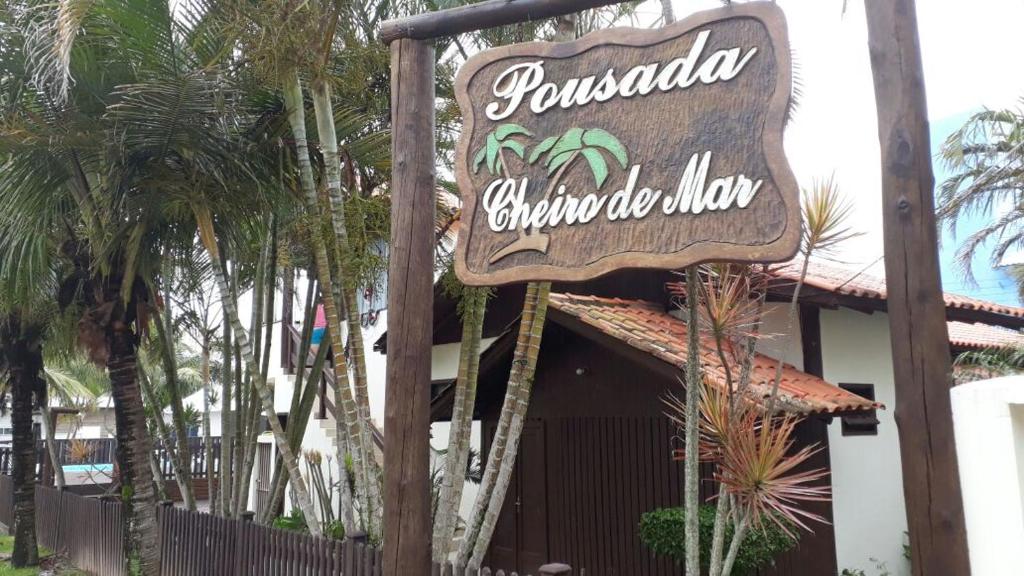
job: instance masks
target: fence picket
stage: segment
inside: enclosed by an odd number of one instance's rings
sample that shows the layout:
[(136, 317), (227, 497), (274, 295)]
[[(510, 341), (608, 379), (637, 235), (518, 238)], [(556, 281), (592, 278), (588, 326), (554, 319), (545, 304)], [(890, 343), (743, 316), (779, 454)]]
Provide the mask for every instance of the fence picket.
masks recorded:
[[(172, 576), (204, 576), (211, 574), (230, 576), (381, 576), (383, 569), (382, 551), (350, 539), (339, 541), (254, 524), (249, 520), (226, 518), (162, 505), (158, 510), (159, 546), (162, 572)], [(89, 572), (112, 576), (124, 576), (128, 572), (124, 560), (123, 505), (114, 499), (86, 497), (70, 492), (37, 485), (35, 494), (37, 514), (36, 532), (40, 544), (54, 550), (60, 550), (76, 567)], [(9, 523), (13, 510), (13, 481), (9, 476), (0, 474), (0, 522)], [(492, 569), (470, 570), (446, 562), (432, 567), (431, 576), (492, 576)], [(506, 576), (506, 572), (499, 570), (493, 576)], [(514, 571), (507, 576), (518, 576)]]

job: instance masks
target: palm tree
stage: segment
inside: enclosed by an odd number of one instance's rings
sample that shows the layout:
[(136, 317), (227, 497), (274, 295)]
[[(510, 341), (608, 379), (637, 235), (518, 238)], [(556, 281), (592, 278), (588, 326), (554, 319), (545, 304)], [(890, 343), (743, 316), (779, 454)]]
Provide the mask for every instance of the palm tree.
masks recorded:
[(470, 460), (472, 419), (476, 396), (484, 315), (489, 289), (456, 286), (462, 289), (460, 308), (462, 316), (462, 338), (454, 396), (448, 446), (445, 455), (443, 472), (434, 519), (432, 554), (435, 562), (442, 563), (447, 561), (458, 518), (458, 509), (465, 483), (466, 468)]
[(938, 196), (938, 214), (940, 222), (955, 234), (959, 218), (978, 214), (986, 214), (994, 220), (967, 237), (956, 253), (961, 270), (968, 278), (972, 277), (971, 262), (978, 250), (989, 241), (996, 242), (991, 257), (993, 265), (998, 265), (1007, 252), (1024, 244), (1024, 229), (1021, 225), (1024, 220), (1024, 98), (1017, 109), (985, 110), (972, 115), (963, 126), (948, 137), (942, 146), (941, 155), (952, 175), (940, 185)]
[(39, 559), (35, 535), (35, 442), (32, 427), (33, 407), (46, 403), (46, 384), (42, 377), (43, 369), (42, 343), (44, 327), (42, 323), (16, 309), (8, 312), (0, 320), (0, 374), (4, 374), (9, 382), (7, 387), (11, 394), (13, 435), (12, 450), (12, 473), (14, 489), (12, 530), (15, 540), (11, 561), (13, 566), (20, 567), (38, 565)]
[[(84, 3), (72, 1), (23, 11), (24, 16), (10, 32), (25, 42), (25, 73), (17, 77), (17, 97), (5, 110), (1, 152), (11, 154), (7, 169), (0, 175), (4, 204), (19, 217), (10, 232), (19, 238), (36, 235), (39, 221), (60, 223), (73, 232), (73, 240), (48, 248), (76, 270), (62, 288), (66, 303), (77, 302), (83, 307), (79, 339), (92, 359), (108, 368), (115, 404), (123, 498), (128, 513), (126, 554), (133, 572), (159, 574), (159, 558), (153, 478), (149, 463), (152, 443), (147, 430), (137, 366), (137, 342), (148, 325), (160, 274), (162, 253), (175, 243), (192, 243), (195, 234), (184, 210), (201, 174), (233, 168), (239, 150), (225, 145), (224, 122), (223, 76), (195, 68), (206, 56), (219, 50), (208, 28), (191, 13), (174, 18), (167, 3), (105, 1)], [(196, 110), (207, 111), (206, 122), (184, 122), (201, 116)]]
[(211, 501), (211, 508), (216, 509), (213, 505), (213, 465), (214, 459), (211, 435), (211, 424), (210, 411), (215, 395), (212, 387), (215, 382), (217, 372), (213, 364), (212, 358), (214, 342), (221, 327), (221, 318), (215, 314), (213, 289), (209, 282), (210, 270), (209, 263), (201, 257), (201, 251), (194, 248), (183, 254), (181, 274), (178, 275), (176, 284), (170, 292), (178, 308), (181, 312), (176, 320), (183, 333), (191, 338), (200, 351), (200, 371), (203, 393), (202, 432), (203, 436), (204, 458), (207, 468), (207, 479)]
[[(45, 220), (34, 220), (36, 234), (29, 236), (16, 233), (21, 214), (5, 211), (0, 217), (0, 376), (2, 380), (0, 403), (10, 393), (12, 410), (13, 446), (14, 522), (12, 528), (15, 538), (12, 562), (14, 566), (36, 565), (39, 561), (35, 535), (34, 495), (35, 477), (35, 437), (31, 426), (34, 407), (42, 408), (47, 429), (47, 447), (59, 486), (63, 486), (63, 475), (54, 449), (52, 423), (47, 406), (49, 381), (58, 395), (90, 396), (90, 391), (72, 377), (58, 378), (56, 368), (44, 369), (44, 342), (51, 345), (51, 350), (66, 352), (72, 331), (70, 325), (75, 311), (62, 315), (58, 310), (58, 284), (66, 270), (53, 257), (49, 247), (64, 236)], [(9, 182), (0, 177), (0, 198), (10, 198)], [(10, 166), (8, 162), (0, 168), (0, 173)]]
[[(374, 511), (380, 508), (374, 501), (377, 474), (368, 435), (368, 403), (364, 408), (365, 388), (352, 390), (341, 327), (347, 300), (345, 287), (353, 284), (345, 272), (345, 265), (351, 256), (348, 252), (348, 235), (341, 192), (341, 174), (329, 84), (324, 75), (334, 47), (334, 37), (342, 16), (343, 4), (314, 2), (291, 6), (282, 6), (271, 1), (254, 6), (250, 2), (233, 5), (229, 26), (233, 26), (253, 73), (282, 89), (288, 123), (293, 137), (302, 201), (308, 215), (314, 223), (329, 222), (335, 237), (327, 242), (315, 224), (309, 237), (328, 327), (333, 363), (339, 465), (345, 461), (345, 453), (351, 454), (357, 478), (357, 496), (368, 534), (375, 534)], [(300, 75), (308, 71), (313, 77), (314, 106), (324, 165), (324, 186), (330, 207), (326, 214), (322, 211), (314, 167), (315, 160), (307, 138), (306, 108)], [(360, 331), (354, 334), (353, 340), (359, 339)]]
[(991, 347), (983, 349), (963, 352), (957, 356), (954, 362), (954, 376), (958, 384), (981, 379), (986, 379), (1017, 374), (1024, 372), (1024, 349), (1016, 347)]

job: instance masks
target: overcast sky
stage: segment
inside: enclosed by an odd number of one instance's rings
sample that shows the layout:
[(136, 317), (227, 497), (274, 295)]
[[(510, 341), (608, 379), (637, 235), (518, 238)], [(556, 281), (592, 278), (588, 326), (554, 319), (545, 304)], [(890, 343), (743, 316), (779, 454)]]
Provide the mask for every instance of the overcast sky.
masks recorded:
[[(856, 210), (854, 225), (866, 235), (848, 244), (841, 258), (847, 262), (869, 264), (882, 256), (880, 205), (879, 149), (863, 0), (850, 0), (843, 14), (843, 0), (779, 0), (788, 20), (791, 43), (795, 51), (804, 94), (794, 120), (786, 134), (786, 151), (800, 184), (835, 173), (843, 191), (854, 201)], [(1020, 23), (1024, 21), (1024, 0), (972, 0), (964, 3), (945, 0), (918, 0), (917, 4), (930, 120), (934, 123), (985, 107), (1012, 107), (1024, 93), (1024, 67), (1020, 63)], [(678, 19), (692, 12), (720, 6), (720, 2), (707, 0), (674, 0)], [(650, 25), (661, 14), (658, 0), (648, 0), (639, 7), (639, 25)]]

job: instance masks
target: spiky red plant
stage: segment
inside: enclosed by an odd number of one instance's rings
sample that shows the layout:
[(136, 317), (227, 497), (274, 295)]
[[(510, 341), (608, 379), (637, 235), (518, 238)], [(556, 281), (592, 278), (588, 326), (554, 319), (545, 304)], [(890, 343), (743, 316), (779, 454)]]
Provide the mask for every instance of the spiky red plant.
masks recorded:
[(767, 416), (758, 410), (743, 410), (731, 419), (721, 446), (721, 458), (716, 476), (733, 498), (735, 509), (753, 526), (761, 526), (766, 521), (775, 522), (783, 531), (792, 536), (792, 524), (811, 532), (806, 520), (827, 523), (825, 518), (806, 509), (805, 503), (827, 501), (831, 498), (829, 485), (818, 482), (828, 476), (828, 471), (821, 468), (806, 470), (799, 469), (822, 448), (816, 445), (806, 446), (794, 451), (793, 432), (802, 418), (792, 414)]
[[(826, 518), (806, 510), (805, 503), (830, 500), (830, 487), (819, 482), (828, 476), (826, 469), (800, 470), (821, 448), (816, 445), (806, 446), (794, 451), (794, 430), (803, 418), (793, 414), (782, 414), (768, 418), (761, 407), (750, 398), (730, 398), (721, 387), (705, 382), (700, 389), (700, 418), (699, 451), (700, 461), (716, 463), (716, 480), (724, 485), (741, 517), (751, 526), (762, 526), (765, 521), (774, 522), (790, 536), (794, 525), (811, 532), (807, 521), (827, 523)], [(664, 401), (668, 409), (665, 413), (680, 430), (685, 428), (685, 403), (671, 394)], [(684, 460), (684, 448), (673, 449), (673, 459)]]

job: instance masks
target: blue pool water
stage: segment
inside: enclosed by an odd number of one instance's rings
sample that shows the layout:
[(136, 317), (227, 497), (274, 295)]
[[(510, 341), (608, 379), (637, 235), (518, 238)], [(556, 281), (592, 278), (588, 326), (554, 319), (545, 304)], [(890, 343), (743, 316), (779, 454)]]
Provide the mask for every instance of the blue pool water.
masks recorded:
[(113, 464), (108, 463), (102, 464), (86, 464), (64, 465), (63, 468), (65, 472), (111, 472), (113, 469)]

